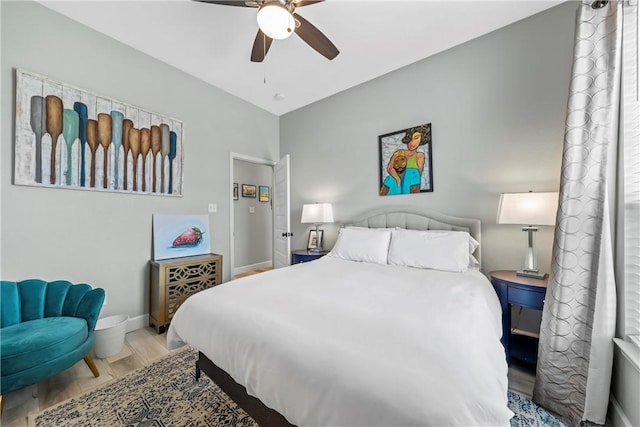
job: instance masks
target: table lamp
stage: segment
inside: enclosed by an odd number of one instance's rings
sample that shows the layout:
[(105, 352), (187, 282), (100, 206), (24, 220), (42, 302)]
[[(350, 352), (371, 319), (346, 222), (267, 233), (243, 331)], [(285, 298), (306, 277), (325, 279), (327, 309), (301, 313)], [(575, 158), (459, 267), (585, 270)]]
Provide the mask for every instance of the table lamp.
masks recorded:
[(301, 223), (311, 223), (315, 224), (316, 236), (316, 248), (309, 250), (313, 252), (320, 252), (322, 249), (322, 242), (320, 238), (319, 229), (320, 224), (325, 223), (329, 223), (334, 222), (332, 210), (332, 205), (329, 203), (317, 203), (313, 204), (303, 204)]
[(559, 193), (555, 192), (528, 192), (526, 193), (505, 193), (501, 194), (497, 218), (497, 224), (516, 224), (523, 225), (522, 231), (528, 231), (528, 246), (524, 269), (515, 272), (519, 276), (541, 279), (546, 275), (539, 272), (537, 266), (537, 259), (534, 244), (534, 234), (538, 229), (537, 225), (553, 226), (555, 222), (558, 204)]

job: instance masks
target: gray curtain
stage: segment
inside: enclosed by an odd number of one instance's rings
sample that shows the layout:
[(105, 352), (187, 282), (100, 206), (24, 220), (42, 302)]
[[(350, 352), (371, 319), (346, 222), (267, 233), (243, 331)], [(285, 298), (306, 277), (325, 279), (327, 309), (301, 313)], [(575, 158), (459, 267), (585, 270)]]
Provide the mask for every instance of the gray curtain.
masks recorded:
[(559, 203), (552, 256), (552, 263), (542, 319), (534, 396), (534, 401), (557, 414), (569, 425), (577, 425), (584, 419), (604, 425), (609, 397), (615, 327), (616, 307), (613, 254), (611, 238), (610, 210), (615, 196), (611, 193), (615, 187), (615, 152), (617, 144), (622, 3), (610, 0), (603, 8), (593, 9), (591, 0), (579, 2), (577, 17), (574, 56), (565, 131)]

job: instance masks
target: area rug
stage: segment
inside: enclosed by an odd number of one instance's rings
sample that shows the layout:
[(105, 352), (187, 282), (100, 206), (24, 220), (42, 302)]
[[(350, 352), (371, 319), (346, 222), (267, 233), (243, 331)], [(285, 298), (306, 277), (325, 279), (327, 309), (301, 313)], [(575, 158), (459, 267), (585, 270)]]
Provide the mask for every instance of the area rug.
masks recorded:
[(508, 393), (508, 406), (515, 414), (511, 420), (511, 427), (566, 427), (566, 425), (551, 414), (533, 402), (527, 397), (519, 393), (509, 390)]
[(197, 382), (195, 378), (195, 362), (199, 354), (188, 348), (164, 357), (148, 366), (137, 370), (85, 394), (60, 403), (28, 418), (30, 427), (73, 427), (166, 426), (213, 427), (235, 426), (242, 427), (258, 427), (257, 423), (231, 400), (219, 387), (203, 374)]
[[(257, 427), (257, 423), (231, 400), (223, 391), (204, 374), (196, 382), (195, 377), (195, 363), (198, 353), (188, 348), (165, 357), (144, 368), (135, 371), (87, 393), (60, 403), (37, 414), (30, 416), (29, 425), (33, 427), (113, 427), (136, 426), (243, 427)], [(508, 391), (509, 407), (516, 415), (511, 419), (511, 427), (566, 427), (563, 423), (522, 394)]]

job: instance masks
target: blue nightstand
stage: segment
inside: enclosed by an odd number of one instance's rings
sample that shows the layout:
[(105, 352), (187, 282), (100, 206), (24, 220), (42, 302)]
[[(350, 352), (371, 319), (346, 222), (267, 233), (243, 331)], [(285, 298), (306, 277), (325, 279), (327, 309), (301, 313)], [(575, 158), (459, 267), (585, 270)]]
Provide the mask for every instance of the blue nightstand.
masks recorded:
[(537, 279), (517, 276), (515, 271), (494, 271), (490, 273), (491, 281), (498, 295), (502, 308), (502, 320), (503, 334), (501, 342), (504, 346), (508, 364), (514, 358), (534, 365), (537, 361), (538, 337), (511, 332), (511, 306), (514, 305), (541, 311), (543, 308), (547, 285), (547, 276), (543, 279)]
[(317, 252), (313, 252), (305, 249), (298, 250), (293, 250), (291, 257), (291, 263), (294, 264), (306, 262), (314, 260), (319, 258), (329, 253), (330, 252), (325, 250)]

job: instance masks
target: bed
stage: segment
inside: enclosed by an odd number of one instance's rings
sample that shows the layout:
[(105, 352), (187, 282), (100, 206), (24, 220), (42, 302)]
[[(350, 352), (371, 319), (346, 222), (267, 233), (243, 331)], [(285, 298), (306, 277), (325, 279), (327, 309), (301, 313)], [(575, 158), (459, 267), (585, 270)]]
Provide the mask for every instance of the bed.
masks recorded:
[(507, 405), (507, 366), (501, 339), (501, 307), (490, 283), (480, 271), (480, 221), (427, 212), (402, 212), (379, 212), (343, 227), (330, 254), (317, 260), (227, 282), (190, 297), (174, 315), (167, 335), (170, 349), (187, 344), (200, 352), (199, 367), (261, 425), (341, 426), (508, 425), (512, 414)]

